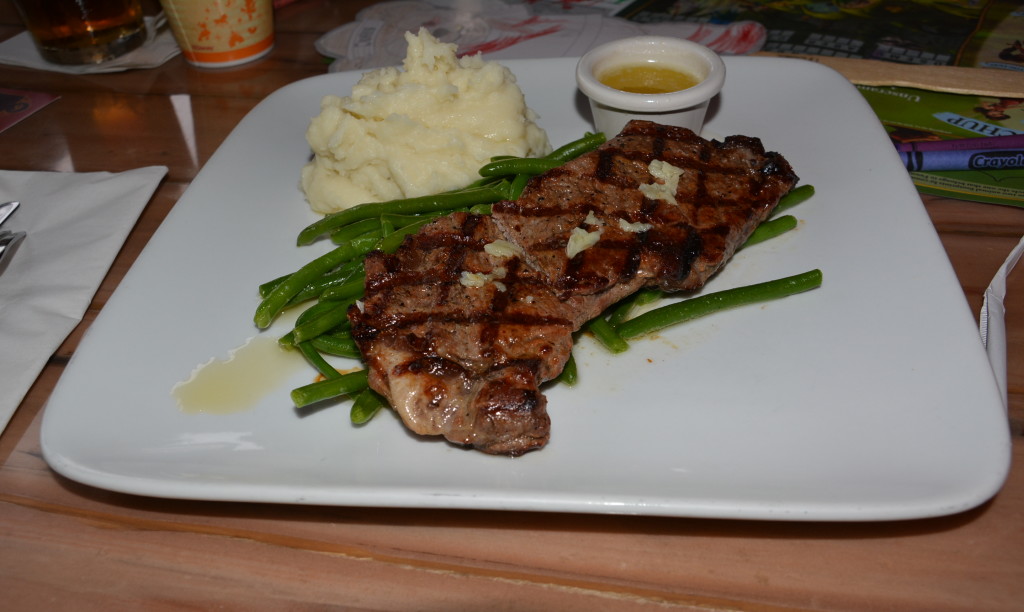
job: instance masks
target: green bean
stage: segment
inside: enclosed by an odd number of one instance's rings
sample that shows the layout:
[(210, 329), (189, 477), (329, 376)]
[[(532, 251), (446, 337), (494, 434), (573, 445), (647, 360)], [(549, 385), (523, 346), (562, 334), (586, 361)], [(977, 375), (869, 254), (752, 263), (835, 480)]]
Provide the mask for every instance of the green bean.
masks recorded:
[(362, 279), (364, 274), (363, 261), (359, 260), (354, 260), (345, 264), (334, 271), (329, 273), (310, 283), (290, 300), (288, 307), (310, 299), (321, 297), (326, 290), (335, 287), (348, 283), (351, 279), (358, 278)]
[[(337, 304), (334, 302), (324, 301), (320, 301), (306, 308), (296, 319), (295, 325), (299, 325), (319, 317), (333, 309)], [(293, 329), (283, 336), (279, 338), (278, 343), (282, 346), (289, 348), (296, 346), (294, 335), (294, 325)]]
[(793, 189), (780, 199), (772, 214), (776, 215), (805, 201), (815, 194), (814, 186), (809, 184), (804, 184)]
[(406, 237), (417, 232), (423, 226), (433, 220), (432, 218), (425, 218), (421, 220), (410, 224), (397, 230), (387, 237), (381, 240), (378, 249), (386, 253), (393, 253), (402, 243)]
[(493, 187), (500, 188), (499, 185), (505, 181), (502, 177), (482, 177), (472, 182), (462, 189), (466, 190), (484, 187)]
[[(349, 278), (356, 273), (361, 273), (363, 264), (360, 259), (347, 262), (315, 279), (305, 287), (291, 300), (292, 304), (317, 296), (327, 287), (345, 282)], [(292, 274), (287, 274), (259, 285), (259, 291), (261, 298), (265, 298), (274, 288), (289, 278)]]
[(329, 333), (317, 337), (309, 341), (315, 349), (323, 353), (343, 357), (357, 359), (361, 357), (361, 354), (356, 343), (349, 334), (333, 333)]
[(294, 341), (294, 333), (290, 331), (282, 336), (277, 340), (279, 347), (288, 349), (292, 349), (296, 347), (296, 343)]
[(341, 239), (332, 234), (330, 238), (332, 242), (339, 245), (344, 244), (350, 244), (354, 251), (353, 258), (364, 255), (372, 250), (376, 247), (377, 242), (381, 239), (383, 234), (380, 228), (380, 224), (379, 219), (374, 219), (377, 225), (377, 229), (370, 231), (348, 240)]
[(315, 319), (332, 310), (337, 306), (336, 302), (321, 300), (307, 308), (301, 313), (300, 313), (296, 319), (295, 325), (300, 325)]
[(331, 239), (336, 243), (340, 243), (345, 241), (354, 239), (369, 232), (380, 231), (380, 223), (377, 218), (370, 218), (358, 221), (340, 228), (331, 233)]
[(310, 341), (306, 341), (298, 343), (298, 347), (304, 356), (317, 371), (327, 379), (333, 379), (341, 377), (341, 373), (327, 362), (313, 346)]
[(565, 384), (569, 386), (574, 386), (578, 380), (578, 371), (576, 362), (573, 354), (570, 352), (569, 357), (565, 364), (561, 373), (554, 378), (554, 382)]
[(391, 223), (396, 230), (406, 226), (412, 223), (419, 222), (426, 218), (436, 219), (449, 213), (447, 211), (438, 211), (429, 213), (404, 215), (398, 214), (384, 214), (380, 217), (382, 222), (387, 221)]
[(588, 133), (583, 137), (560, 147), (544, 157), (547, 159), (563, 163), (595, 149), (599, 146), (604, 143), (606, 139), (604, 133)]
[(384, 215), (381, 217), (382, 221), (386, 219), (392, 222), (396, 231), (404, 229), (413, 224), (418, 228), (429, 222), (456, 212), (469, 212), (477, 214), (490, 214), (491, 204), (478, 204), (471, 207), (465, 207), (454, 209), (414, 215)]
[(797, 219), (790, 215), (783, 215), (783, 216), (768, 220), (760, 224), (751, 234), (746, 241), (740, 248), (745, 248), (775, 237), (796, 228), (798, 223)]
[(258, 291), (261, 299), (267, 297), (273, 289), (282, 283), (290, 277), (292, 273), (289, 273), (266, 282), (259, 286)]
[(607, 321), (614, 327), (618, 325), (629, 318), (629, 315), (633, 309), (656, 301), (664, 296), (664, 292), (660, 290), (651, 288), (645, 288), (620, 301), (612, 308)]
[(294, 342), (298, 344), (313, 339), (347, 321), (347, 312), (354, 300), (325, 302), (334, 305), (323, 313), (305, 322), (298, 323), (292, 331)]
[[(506, 178), (501, 181), (501, 190), (503, 194), (503, 200), (513, 200), (513, 188), (512, 181)], [(484, 203), (488, 206), (492, 203)], [(516, 178), (513, 175), (512, 179)]]
[(339, 302), (331, 300), (320, 300), (302, 311), (297, 317), (293, 327), (306, 323), (320, 317), (334, 309), (338, 306)]
[(614, 304), (609, 313), (607, 321), (613, 328), (617, 326), (628, 319), (632, 311), (637, 305), (637, 298), (639, 291)]
[(479, 169), (480, 175), (486, 177), (502, 176), (523, 174), (532, 175), (541, 174), (562, 164), (560, 161), (546, 158), (511, 158), (488, 163)]
[(531, 177), (527, 174), (517, 174), (512, 181), (510, 187), (509, 197), (508, 199), (512, 201), (518, 200)]
[(598, 316), (588, 322), (585, 326), (604, 347), (613, 353), (620, 353), (628, 350), (629, 346), (627, 342), (623, 339), (614, 327), (610, 325), (606, 319), (602, 316)]
[(297, 241), (299, 245), (310, 244), (323, 235), (355, 222), (371, 218), (378, 218), (384, 214), (408, 214), (432, 212), (442, 210), (452, 210), (480, 203), (496, 202), (505, 199), (505, 189), (492, 186), (482, 186), (447, 192), (439, 194), (375, 203), (365, 203), (328, 215), (300, 231)]
[(370, 388), (366, 388), (360, 392), (356, 396), (350, 411), (350, 419), (353, 424), (360, 425), (364, 424), (370, 420), (383, 408), (387, 405), (386, 400)]
[[(353, 260), (341, 264), (340, 266), (314, 279), (306, 286), (292, 299), (291, 304), (306, 301), (308, 297), (301, 299), (298, 297), (303, 294), (310, 294), (314, 297), (319, 295), (326, 288), (344, 281), (355, 272), (362, 270), (362, 260)], [(259, 298), (266, 298), (274, 288), (280, 286), (293, 272), (265, 282), (259, 286)]]
[(320, 297), (325, 300), (338, 300), (357, 299), (361, 298), (364, 292), (365, 280), (365, 275), (361, 274), (353, 277), (344, 283), (327, 288), (323, 291)]
[(771, 281), (707, 294), (661, 307), (644, 313), (619, 325), (617, 329), (622, 338), (630, 339), (658, 331), (667, 327), (722, 310), (754, 303), (777, 299), (820, 287), (822, 280), (822, 272), (816, 269), (804, 273)]
[(290, 395), (295, 406), (300, 408), (317, 402), (342, 396), (355, 394), (368, 387), (368, 375), (365, 369), (341, 375), (337, 378), (329, 379), (305, 385), (292, 390)]
[[(493, 156), (489, 162), (479, 169), (479, 174), (483, 177), (496, 177), (513, 176), (525, 183), (521, 175), (531, 176), (543, 173), (596, 148), (606, 140), (602, 133), (593, 134), (589, 133), (583, 137), (569, 143), (542, 157)], [(513, 187), (508, 198), (512, 200), (517, 199), (522, 187), (516, 189), (514, 180)]]
[(637, 297), (636, 306), (643, 306), (652, 303), (665, 296), (665, 292), (661, 290), (652, 288), (647, 288), (637, 292)]
[[(357, 252), (351, 243), (346, 243), (320, 256), (306, 264), (275, 287), (259, 304), (254, 315), (254, 322), (261, 329), (269, 326), (276, 317), (288, 304), (290, 300), (312, 282), (323, 275), (356, 256)], [(395, 232), (389, 239), (399, 233)]]

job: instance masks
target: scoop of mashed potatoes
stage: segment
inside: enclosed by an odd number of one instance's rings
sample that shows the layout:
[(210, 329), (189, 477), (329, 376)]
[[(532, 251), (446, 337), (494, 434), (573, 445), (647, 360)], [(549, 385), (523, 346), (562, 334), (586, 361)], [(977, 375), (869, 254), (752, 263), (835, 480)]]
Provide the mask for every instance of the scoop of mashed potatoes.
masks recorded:
[(312, 209), (326, 215), (361, 203), (419, 196), (459, 188), (479, 178), (478, 169), (496, 155), (537, 156), (551, 151), (547, 135), (536, 123), (537, 115), (528, 107), (511, 71), (496, 62), (485, 62), (480, 55), (457, 58), (455, 45), (442, 43), (422, 28), (418, 34), (406, 33), (408, 48), (402, 70), (392, 66), (364, 73), (349, 97), (327, 96), (321, 102), (321, 113), (311, 121), (306, 136), (315, 157), (302, 169), (301, 186)]

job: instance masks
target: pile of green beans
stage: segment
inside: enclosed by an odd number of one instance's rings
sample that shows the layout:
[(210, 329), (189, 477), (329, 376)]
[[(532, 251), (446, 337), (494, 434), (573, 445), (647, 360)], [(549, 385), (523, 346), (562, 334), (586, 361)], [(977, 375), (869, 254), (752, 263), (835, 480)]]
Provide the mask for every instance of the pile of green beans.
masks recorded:
[[(602, 134), (588, 134), (540, 158), (497, 157), (480, 169), (480, 179), (464, 188), (435, 195), (359, 205), (325, 217), (301, 230), (297, 242), (304, 246), (326, 237), (336, 246), (292, 273), (267, 281), (258, 288), (262, 299), (253, 318), (259, 328), (267, 328), (283, 311), (305, 304), (292, 329), (278, 340), (283, 347), (297, 348), (323, 379), (292, 390), (291, 397), (297, 408), (344, 395), (353, 399), (349, 418), (358, 425), (369, 421), (387, 402), (369, 387), (366, 369), (342, 374), (327, 361), (325, 355), (361, 359), (346, 316), (350, 306), (363, 297), (365, 279), (362, 261), (370, 251), (395, 252), (405, 238), (436, 218), (461, 210), (489, 215), (492, 202), (517, 199), (530, 178), (558, 166), (600, 146), (606, 140)], [(804, 274), (732, 290), (709, 294), (657, 308), (631, 318), (631, 310), (663, 298), (661, 291), (646, 289), (631, 295), (588, 323), (584, 328), (613, 353), (628, 350), (628, 340), (712, 312), (808, 290), (821, 284), (821, 272), (816, 270)], [(798, 222), (791, 215), (777, 216), (759, 226), (745, 244), (745, 248), (795, 228)], [(814, 188), (806, 184), (791, 191), (778, 205), (775, 214), (811, 197)], [(572, 354), (556, 382), (575, 385), (579, 374)]]

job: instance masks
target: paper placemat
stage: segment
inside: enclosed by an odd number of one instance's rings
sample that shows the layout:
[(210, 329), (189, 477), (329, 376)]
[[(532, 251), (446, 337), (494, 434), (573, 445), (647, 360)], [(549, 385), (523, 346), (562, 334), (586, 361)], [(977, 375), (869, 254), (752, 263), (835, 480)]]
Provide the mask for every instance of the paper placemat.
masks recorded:
[(49, 358), (79, 322), (127, 236), (167, 170), (165, 166), (154, 166), (118, 173), (75, 173), (0, 171), (0, 202), (18, 200), (22, 204), (4, 225), (4, 229), (27, 231), (27, 235), (0, 276), (0, 390), (0, 432), (4, 428)]

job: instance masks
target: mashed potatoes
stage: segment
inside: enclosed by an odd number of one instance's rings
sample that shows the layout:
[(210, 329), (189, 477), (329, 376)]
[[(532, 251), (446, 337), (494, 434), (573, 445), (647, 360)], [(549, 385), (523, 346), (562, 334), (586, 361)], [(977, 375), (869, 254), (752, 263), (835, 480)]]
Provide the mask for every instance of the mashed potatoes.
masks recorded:
[(321, 103), (321, 113), (312, 120), (306, 135), (315, 158), (302, 169), (301, 186), (312, 209), (323, 214), (334, 212), (360, 203), (426, 195), (464, 186), (480, 177), (476, 171), (494, 155), (534, 156), (546, 154), (551, 149), (545, 132), (535, 123), (536, 115), (527, 106), (511, 72), (500, 64), (485, 61), (478, 55), (457, 59), (455, 45), (440, 42), (422, 28), (418, 34), (406, 33), (408, 48), (402, 71), (391, 66), (366, 73), (354, 87), (350, 97), (326, 96)]

